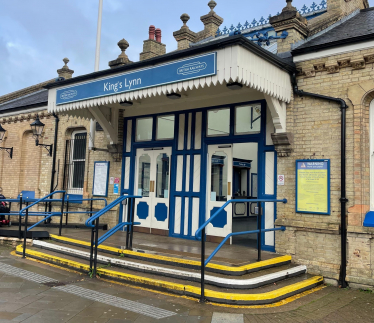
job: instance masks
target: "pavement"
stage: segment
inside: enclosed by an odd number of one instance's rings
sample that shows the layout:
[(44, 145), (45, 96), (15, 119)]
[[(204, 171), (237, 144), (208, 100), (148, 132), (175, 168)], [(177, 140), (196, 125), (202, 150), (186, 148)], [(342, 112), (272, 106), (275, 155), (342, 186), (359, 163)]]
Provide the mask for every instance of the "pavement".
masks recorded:
[(97, 278), (93, 279), (86, 275), (47, 265), (39, 262), (21, 258), (11, 254), (14, 248), (6, 245), (0, 245), (0, 323), (7, 322), (33, 322), (37, 323), (52, 322), (72, 322), (123, 323), (127, 322), (142, 323), (153, 322), (192, 323), (198, 322), (215, 323), (282, 322), (374, 322), (374, 294), (370, 292), (350, 289), (339, 289), (330, 285), (280, 306), (272, 307), (242, 307), (238, 308), (199, 303), (195, 300), (182, 297), (176, 297)]

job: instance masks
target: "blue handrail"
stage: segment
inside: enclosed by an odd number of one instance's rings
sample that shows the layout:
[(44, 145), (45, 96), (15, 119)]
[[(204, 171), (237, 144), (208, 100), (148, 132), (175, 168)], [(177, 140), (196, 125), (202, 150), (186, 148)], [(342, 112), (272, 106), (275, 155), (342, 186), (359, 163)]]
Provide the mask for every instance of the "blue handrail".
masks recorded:
[(114, 207), (123, 201), (127, 199), (134, 198), (142, 198), (142, 196), (133, 196), (130, 195), (126, 196), (122, 196), (118, 198), (114, 201), (112, 202), (101, 210), (96, 213), (95, 214), (95, 215), (86, 220), (85, 225), (92, 228), (94, 227), (93, 221), (100, 217)]
[[(50, 193), (42, 198), (38, 200), (26, 207), (20, 210), (19, 213), (20, 216), (24, 216), (23, 215), (22, 213), (28, 209), (43, 201), (49, 197), (55, 194), (62, 193), (66, 193), (66, 191), (55, 191), (51, 193)], [(57, 201), (62, 201), (62, 199), (61, 199)]]
[(278, 200), (276, 199), (233, 199), (228, 201), (221, 207), (203, 224), (198, 229), (195, 234), (195, 239), (197, 240), (201, 240), (200, 234), (202, 230), (218, 216), (220, 212), (224, 210), (229, 204), (234, 203), (246, 203), (244, 202), (255, 203), (257, 202), (262, 203), (279, 203), (277, 202), (287, 203), (287, 199)]
[(124, 228), (122, 227), (133, 225), (139, 225), (142, 223), (138, 222), (133, 223), (131, 222), (123, 222), (118, 224), (106, 233), (103, 235), (98, 239), (98, 245), (100, 245), (101, 244), (115, 233), (120, 230)]
[(217, 247), (207, 259), (205, 262), (205, 266), (207, 266), (207, 265), (211, 260), (218, 252), (230, 237), (239, 235), (250, 234), (266, 232), (279, 231), (284, 231), (287, 229), (283, 226), (279, 228), (266, 229), (249, 231), (241, 232), (236, 232), (228, 234), (224, 239)]
[[(105, 208), (107, 205), (107, 200), (104, 198), (100, 198), (84, 199), (77, 199), (69, 200), (69, 198), (67, 198), (66, 201), (69, 202), (76, 204), (80, 204), (77, 202), (90, 201), (104, 201), (105, 203)], [(74, 213), (76, 213), (75, 211)]]

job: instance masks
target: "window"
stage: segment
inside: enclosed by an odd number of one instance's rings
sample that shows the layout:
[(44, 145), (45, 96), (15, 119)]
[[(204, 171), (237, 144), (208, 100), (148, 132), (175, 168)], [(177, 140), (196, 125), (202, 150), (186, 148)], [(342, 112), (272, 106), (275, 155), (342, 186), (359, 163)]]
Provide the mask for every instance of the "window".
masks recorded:
[(143, 197), (149, 197), (150, 191), (150, 181), (151, 163), (151, 159), (149, 155), (148, 154), (144, 154), (139, 158), (138, 179), (138, 195), (142, 196)]
[(230, 111), (229, 107), (224, 109), (210, 110), (209, 109), (208, 114), (207, 136), (228, 136), (230, 133)]
[(75, 131), (72, 135), (72, 139), (66, 141), (65, 167), (64, 176), (64, 188), (68, 194), (83, 194), (84, 180), (85, 165), (86, 159), (86, 154), (87, 132), (83, 131)]
[(246, 106), (239, 106), (235, 108), (235, 134), (244, 134), (259, 133), (261, 130), (261, 105), (250, 105)]
[(173, 139), (174, 137), (174, 126), (175, 116), (173, 115), (169, 115), (167, 116), (161, 116), (157, 117), (157, 129), (156, 140), (162, 140)]
[(136, 141), (150, 141), (152, 140), (153, 122), (153, 118), (149, 117), (150, 118), (141, 118), (136, 120)]

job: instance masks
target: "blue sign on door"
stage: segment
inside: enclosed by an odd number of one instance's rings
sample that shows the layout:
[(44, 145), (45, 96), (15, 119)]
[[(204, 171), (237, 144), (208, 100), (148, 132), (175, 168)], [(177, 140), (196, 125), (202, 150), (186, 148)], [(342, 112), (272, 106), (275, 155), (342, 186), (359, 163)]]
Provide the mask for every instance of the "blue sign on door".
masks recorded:
[(195, 57), (154, 67), (126, 73), (100, 80), (73, 86), (57, 90), (56, 96), (56, 104), (58, 105), (83, 100), (132, 91), (147, 88), (208, 76), (216, 75), (217, 71), (216, 60), (216, 52), (204, 55)]

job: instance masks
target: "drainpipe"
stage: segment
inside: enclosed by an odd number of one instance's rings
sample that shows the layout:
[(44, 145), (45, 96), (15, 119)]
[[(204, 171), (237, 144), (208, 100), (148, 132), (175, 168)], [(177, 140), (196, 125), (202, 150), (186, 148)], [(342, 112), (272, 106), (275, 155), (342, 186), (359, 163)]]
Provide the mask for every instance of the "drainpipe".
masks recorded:
[[(56, 158), (57, 146), (58, 132), (59, 122), (59, 118), (54, 112), (53, 115), (55, 119), (55, 133), (54, 137), (53, 154), (52, 169), (51, 176), (50, 193), (52, 193), (55, 189), (54, 185), (54, 181), (56, 170)], [(49, 212), (51, 212), (52, 206), (50, 202), (49, 205)], [(50, 196), (50, 199), (52, 199), (52, 196)]]
[(346, 207), (348, 200), (346, 196), (346, 111), (348, 107), (346, 103), (343, 99), (331, 97), (313, 93), (305, 92), (298, 89), (298, 87), (295, 74), (293, 74), (292, 80), (294, 93), (299, 95), (301, 97), (305, 96), (317, 98), (338, 103), (340, 105), (341, 115), (341, 196), (340, 200), (341, 206), (341, 226), (340, 230), (341, 240), (341, 264), (340, 269), (339, 284), (342, 288), (346, 288), (348, 285), (346, 281), (347, 253), (346, 247), (347, 241)]

